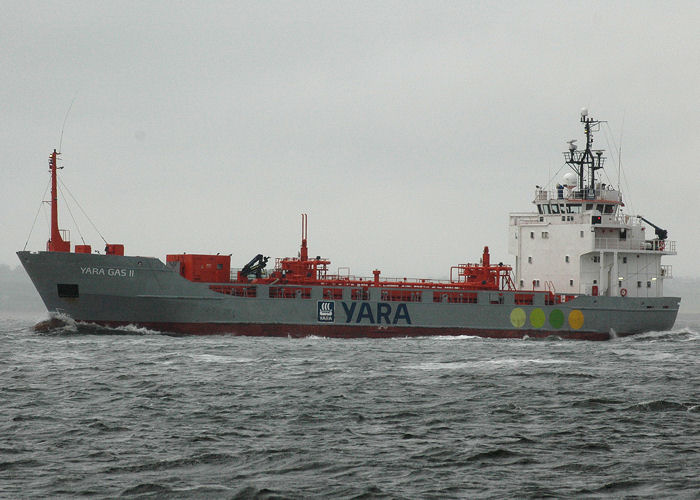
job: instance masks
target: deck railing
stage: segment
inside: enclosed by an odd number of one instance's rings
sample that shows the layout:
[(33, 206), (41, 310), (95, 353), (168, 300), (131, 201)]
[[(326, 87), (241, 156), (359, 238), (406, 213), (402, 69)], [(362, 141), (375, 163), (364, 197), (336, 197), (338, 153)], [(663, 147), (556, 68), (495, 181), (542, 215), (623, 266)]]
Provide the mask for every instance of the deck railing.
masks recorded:
[(657, 240), (646, 240), (642, 241), (636, 240), (622, 240), (618, 238), (595, 238), (595, 250), (605, 250), (610, 249), (638, 251), (653, 251), (662, 252), (668, 254), (675, 254), (677, 241)]
[(602, 189), (572, 190), (565, 188), (558, 190), (547, 190), (539, 188), (535, 193), (535, 202), (551, 201), (560, 201), (564, 202), (569, 201), (601, 201), (620, 202), (622, 199), (621, 194), (618, 190), (606, 188)]

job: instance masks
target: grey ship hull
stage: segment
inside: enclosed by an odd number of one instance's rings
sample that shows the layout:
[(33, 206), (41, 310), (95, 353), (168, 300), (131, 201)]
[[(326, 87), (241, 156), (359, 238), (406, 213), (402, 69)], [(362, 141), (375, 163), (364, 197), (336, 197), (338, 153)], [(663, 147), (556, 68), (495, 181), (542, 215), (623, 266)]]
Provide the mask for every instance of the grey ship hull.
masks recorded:
[(473, 335), (502, 338), (559, 336), (573, 339), (606, 340), (612, 335), (622, 336), (672, 328), (678, 312), (680, 297), (651, 297), (645, 298), (580, 296), (559, 304), (545, 304), (545, 294), (535, 294), (533, 304), (516, 304), (515, 292), (479, 291), (475, 303), (436, 302), (433, 293), (423, 293), (417, 302), (393, 302), (382, 300), (381, 287), (369, 287), (369, 295), (362, 300), (352, 300), (349, 288), (343, 290), (342, 298), (327, 299), (322, 285), (307, 286), (309, 293), (291, 298), (271, 298), (270, 285), (253, 285), (255, 296), (240, 297), (211, 290), (222, 284), (191, 282), (182, 277), (176, 268), (150, 257), (20, 251), (18, 256), (50, 313), (64, 313), (75, 320), (108, 326), (135, 325), (165, 332), (187, 334), (222, 334), (267, 336), (382, 337), (444, 335)]

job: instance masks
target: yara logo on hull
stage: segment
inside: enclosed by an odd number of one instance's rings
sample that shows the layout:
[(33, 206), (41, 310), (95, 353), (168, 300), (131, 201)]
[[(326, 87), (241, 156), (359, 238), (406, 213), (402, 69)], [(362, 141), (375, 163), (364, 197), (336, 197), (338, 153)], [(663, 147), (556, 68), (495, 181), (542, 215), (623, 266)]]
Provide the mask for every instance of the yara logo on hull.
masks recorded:
[(334, 302), (330, 301), (319, 301), (317, 305), (317, 320), (320, 322), (334, 322), (335, 314)]
[(410, 315), (406, 304), (402, 303), (398, 304), (394, 311), (391, 304), (379, 302), (373, 308), (371, 303), (367, 302), (358, 303), (354, 302), (349, 305), (344, 302), (340, 302), (346, 315), (346, 323), (392, 324), (395, 325), (401, 322), (410, 325), (411, 321)]

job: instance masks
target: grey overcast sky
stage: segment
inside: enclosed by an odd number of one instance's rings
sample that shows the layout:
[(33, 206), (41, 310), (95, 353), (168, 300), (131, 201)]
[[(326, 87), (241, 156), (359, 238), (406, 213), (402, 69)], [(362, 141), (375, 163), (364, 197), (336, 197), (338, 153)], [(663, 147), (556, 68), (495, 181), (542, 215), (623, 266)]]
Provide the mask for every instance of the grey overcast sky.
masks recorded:
[[(65, 114), (73, 101), (63, 134), (61, 178), (108, 241), (125, 244), (127, 254), (163, 256), (168, 253), (232, 253), (232, 266), (240, 267), (257, 253), (278, 257), (298, 255), (301, 212), (309, 213), (309, 253), (332, 259), (332, 267), (349, 266), (353, 274), (368, 275), (377, 267), (388, 277), (445, 277), (453, 264), (477, 261), (484, 245), (491, 247), (492, 260), (514, 263), (507, 251), (508, 212), (531, 210), (535, 186), (560, 179), (567, 140), (583, 141), (578, 110), (587, 106), (592, 117), (607, 121), (593, 146), (608, 149), (608, 177), (616, 185), (620, 144), (626, 212), (643, 215), (669, 231), (669, 239), (678, 241), (679, 256), (664, 259), (676, 276), (700, 276), (699, 179), (697, 162), (700, 150), (700, 3), (693, 1), (568, 2), (428, 1), (277, 2), (65, 1), (0, 1), (2, 16), (0, 34), (0, 170), (0, 264), (18, 265), (14, 252), (24, 247), (48, 182), (47, 157), (58, 146)], [(48, 212), (40, 211), (27, 248), (43, 249), (48, 235)], [(74, 204), (70, 207), (86, 242), (101, 250), (105, 245)], [(82, 242), (65, 205), (60, 212), (61, 227), (71, 229), (71, 242)]]

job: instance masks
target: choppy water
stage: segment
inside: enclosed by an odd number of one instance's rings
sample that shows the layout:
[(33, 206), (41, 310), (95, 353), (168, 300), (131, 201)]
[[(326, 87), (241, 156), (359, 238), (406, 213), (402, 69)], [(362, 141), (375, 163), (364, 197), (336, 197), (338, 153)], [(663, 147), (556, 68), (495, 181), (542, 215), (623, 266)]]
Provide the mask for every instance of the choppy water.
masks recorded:
[(398, 498), (583, 497), (696, 498), (700, 487), (700, 368), (700, 321), (680, 322), (674, 330), (603, 342), (494, 340), (467, 337), (381, 340), (275, 339), (231, 337), (171, 337), (136, 329), (109, 330), (71, 325), (42, 335), (32, 331), (33, 320), (0, 318), (0, 497), (37, 497), (328, 498)]

